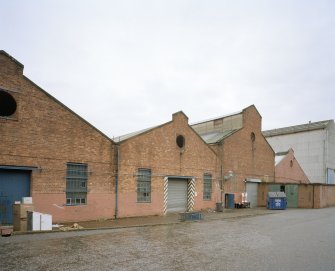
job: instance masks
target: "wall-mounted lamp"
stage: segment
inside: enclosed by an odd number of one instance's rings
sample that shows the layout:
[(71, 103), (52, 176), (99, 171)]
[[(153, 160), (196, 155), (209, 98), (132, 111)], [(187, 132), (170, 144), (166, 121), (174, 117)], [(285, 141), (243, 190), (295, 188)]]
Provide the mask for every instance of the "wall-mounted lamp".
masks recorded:
[(226, 181), (231, 179), (235, 176), (234, 172), (230, 170), (229, 172), (228, 170), (228, 175), (226, 175), (224, 176), (224, 180), (226, 180)]

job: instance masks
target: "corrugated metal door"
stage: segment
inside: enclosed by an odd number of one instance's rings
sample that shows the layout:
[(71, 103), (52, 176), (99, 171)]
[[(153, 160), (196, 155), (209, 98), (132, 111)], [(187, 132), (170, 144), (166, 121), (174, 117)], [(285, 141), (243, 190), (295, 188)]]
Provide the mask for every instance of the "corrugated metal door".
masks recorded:
[(258, 183), (248, 182), (246, 183), (247, 201), (251, 202), (250, 203), (250, 207), (257, 207), (258, 203)]
[(290, 208), (297, 208), (298, 206), (298, 185), (285, 185), (285, 192), (287, 199), (287, 207)]
[(21, 201), (22, 197), (26, 197), (30, 195), (30, 171), (12, 170), (4, 170), (0, 169), (0, 224), (12, 224), (13, 220), (12, 213), (12, 206), (15, 201)]
[(167, 208), (167, 212), (183, 212), (187, 210), (187, 198), (188, 184), (187, 180), (181, 179), (169, 179), (168, 182), (168, 187)]

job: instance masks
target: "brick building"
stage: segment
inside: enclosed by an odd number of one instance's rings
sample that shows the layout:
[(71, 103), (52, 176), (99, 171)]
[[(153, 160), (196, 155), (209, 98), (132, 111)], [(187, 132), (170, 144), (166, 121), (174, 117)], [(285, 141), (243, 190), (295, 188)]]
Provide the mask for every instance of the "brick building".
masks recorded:
[(0, 50), (0, 223), (10, 223), (12, 219), (12, 203), (26, 196), (31, 196), (36, 211), (52, 214), (54, 222), (94, 220), (101, 218), (107, 218), (152, 215), (162, 215), (169, 212), (214, 208), (217, 202), (223, 201), (225, 193), (235, 193), (236, 201), (240, 201), (241, 193), (247, 191), (249, 200), (253, 202), (253, 198), (259, 182), (274, 181), (274, 152), (261, 133), (261, 116), (253, 105), (235, 114), (203, 122), (190, 126), (186, 115), (182, 112), (173, 113), (172, 120), (161, 125), (124, 136), (112, 140), (79, 116), (23, 75), (23, 65), (5, 52)]
[(216, 202), (220, 201), (220, 190), (217, 172), (217, 157), (215, 153), (189, 125), (187, 116), (182, 112), (178, 112), (173, 115), (172, 121), (153, 128), (130, 134), (114, 139), (119, 145), (119, 177), (118, 210), (119, 216), (160, 215), (170, 212), (215, 208)]
[(247, 199), (251, 202), (251, 206), (257, 206), (257, 187), (259, 182), (270, 182), (274, 180), (275, 163), (274, 161), (275, 153), (262, 134), (261, 127), (262, 118), (255, 106), (253, 105), (233, 114), (204, 121), (193, 124), (192, 127), (213, 149), (216, 153), (219, 160), (220, 168), (220, 177), (222, 180), (225, 194), (230, 193), (235, 193), (235, 202), (242, 202), (242, 192), (247, 192)]
[(77, 221), (95, 219), (100, 217), (109, 218), (113, 217), (115, 208), (114, 145), (110, 139), (23, 75), (23, 65), (5, 52), (0, 50), (0, 136), (1, 140), (0, 149), (0, 189), (1, 223), (12, 223), (12, 203), (24, 196), (31, 196), (36, 211), (52, 214), (54, 221)]

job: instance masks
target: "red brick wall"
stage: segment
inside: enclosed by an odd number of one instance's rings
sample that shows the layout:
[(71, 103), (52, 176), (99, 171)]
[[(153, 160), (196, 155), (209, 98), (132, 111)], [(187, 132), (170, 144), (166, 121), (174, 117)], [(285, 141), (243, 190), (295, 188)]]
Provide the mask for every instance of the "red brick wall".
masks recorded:
[[(298, 208), (323, 208), (333, 206), (335, 206), (335, 185), (313, 184), (298, 184)], [(263, 183), (259, 184), (258, 191), (258, 206), (262, 207), (267, 205), (267, 194), (269, 190), (269, 185), (272, 185), (276, 183), (267, 184)], [(285, 183), (282, 184), (285, 185)]]
[[(173, 115), (173, 121), (127, 140), (120, 144), (120, 157), (119, 206), (119, 216), (156, 215), (162, 215), (164, 206), (163, 191), (164, 177), (169, 175), (180, 176), (192, 176), (196, 177), (196, 187), (197, 195), (195, 198), (195, 209), (198, 210), (208, 208), (214, 208), (216, 203), (219, 199), (219, 189), (217, 177), (217, 158), (215, 154), (189, 126), (187, 117), (181, 112)], [(152, 192), (151, 203), (137, 203), (137, 179), (136, 175), (138, 168), (147, 168), (152, 170)], [(213, 186), (212, 201), (203, 201), (203, 173), (211, 173), (213, 177)], [(176, 135), (183, 135), (185, 138), (185, 148), (181, 153), (176, 144)]]
[(295, 159), (293, 150), (291, 149), (290, 149), (288, 154), (283, 158), (283, 160), (278, 163), (275, 168), (275, 181), (281, 183), (310, 183), (308, 178), (301, 167), (296, 159)]
[[(239, 130), (232, 135), (226, 138), (223, 143), (222, 148), (224, 175), (228, 175), (228, 171), (233, 171), (236, 175), (230, 180), (225, 182), (225, 193), (232, 193), (237, 192), (235, 200), (241, 202), (241, 198), (237, 195), (245, 191), (245, 179), (248, 178), (260, 179), (267, 182), (274, 180), (274, 152), (262, 134), (261, 129), (261, 117), (254, 106), (251, 106), (243, 110), (243, 128)], [(255, 139), (253, 142), (251, 138), (251, 133), (255, 133)]]
[(298, 188), (298, 208), (313, 208), (314, 200), (314, 187), (315, 186), (306, 184), (304, 185), (299, 185)]
[(327, 185), (318, 184), (314, 185), (314, 208), (323, 208), (333, 206), (335, 206), (335, 185)]
[[(31, 184), (31, 194), (35, 206), (35, 210), (52, 214), (54, 221), (77, 221), (100, 218), (110, 218), (114, 216), (115, 197), (114, 186), (113, 143), (90, 125), (42, 90), (23, 75), (23, 67), (3, 53), (0, 53), (0, 88), (7, 90), (16, 99), (18, 106), (16, 113), (10, 118), (0, 118), (0, 165), (33, 166), (41, 169), (32, 173)], [(66, 162), (74, 162), (87, 163), (91, 172), (88, 181), (88, 195), (87, 206), (66, 206), (65, 190), (66, 184)]]

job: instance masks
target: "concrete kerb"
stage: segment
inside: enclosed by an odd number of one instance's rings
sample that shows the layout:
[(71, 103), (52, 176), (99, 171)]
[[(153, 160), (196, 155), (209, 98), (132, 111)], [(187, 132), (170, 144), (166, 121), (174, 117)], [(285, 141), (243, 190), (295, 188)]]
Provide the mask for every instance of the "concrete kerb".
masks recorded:
[[(62, 230), (55, 228), (51, 231), (33, 231), (17, 232), (13, 232), (12, 235), (36, 234), (47, 233), (73, 232), (82, 231), (105, 230), (117, 229), (132, 228), (148, 227), (180, 224), (182, 223), (205, 222), (225, 219), (225, 220), (245, 218), (257, 216), (266, 215), (277, 213), (282, 211), (276, 210), (268, 210), (264, 208), (255, 208), (251, 209), (237, 209), (225, 210), (222, 212), (206, 211), (202, 211), (203, 216), (203, 220), (189, 221), (182, 221), (179, 219), (179, 215), (171, 216), (171, 220), (167, 219), (166, 216), (149, 217), (129, 218), (121, 218), (117, 220), (111, 220), (106, 222), (107, 225), (109, 221), (111, 225), (102, 226), (98, 226), (99, 223), (98, 221), (94, 221), (80, 222), (78, 223), (84, 228), (76, 229)], [(135, 219), (141, 222), (139, 222), (132, 224), (126, 222), (132, 219)], [(149, 219), (157, 220), (157, 222), (147, 223), (145, 221)], [(85, 224), (96, 224), (97, 226), (93, 227), (85, 227)], [(121, 221), (121, 225), (114, 225)], [(66, 223), (68, 225), (72, 223)]]

